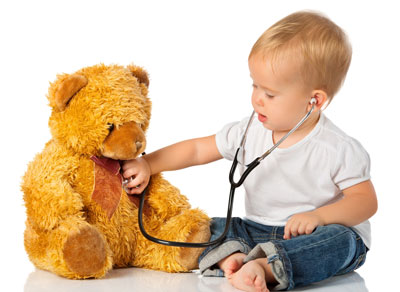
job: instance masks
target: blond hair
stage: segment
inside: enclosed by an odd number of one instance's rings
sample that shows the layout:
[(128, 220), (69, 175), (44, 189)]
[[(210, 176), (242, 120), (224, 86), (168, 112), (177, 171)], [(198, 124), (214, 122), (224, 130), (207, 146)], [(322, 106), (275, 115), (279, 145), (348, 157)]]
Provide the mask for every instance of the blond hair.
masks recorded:
[(289, 52), (294, 53), (296, 58), (299, 58), (300, 64), (300, 73), (306, 84), (316, 89), (324, 90), (327, 94), (330, 101), (340, 88), (343, 83), (351, 61), (352, 51), (351, 46), (346, 35), (342, 29), (325, 16), (319, 13), (307, 11), (300, 11), (292, 14), (282, 19), (273, 25), (261, 35), (254, 45), (249, 55), (249, 59), (256, 54), (261, 53), (263, 57), (270, 57), (274, 60)]

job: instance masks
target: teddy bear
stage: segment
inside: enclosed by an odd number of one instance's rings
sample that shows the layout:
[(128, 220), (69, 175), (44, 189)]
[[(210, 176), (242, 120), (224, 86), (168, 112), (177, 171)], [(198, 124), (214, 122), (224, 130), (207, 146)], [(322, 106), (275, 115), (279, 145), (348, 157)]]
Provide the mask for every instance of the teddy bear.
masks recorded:
[[(197, 268), (197, 261), (202, 249), (163, 246), (145, 239), (139, 230), (138, 221), (138, 197), (129, 195), (124, 191), (121, 170), (121, 161), (137, 158), (146, 148), (145, 134), (148, 127), (151, 114), (151, 102), (148, 96), (149, 77), (143, 68), (133, 65), (124, 66), (99, 64), (94, 66), (83, 68), (72, 74), (59, 74), (54, 82), (50, 83), (47, 98), (52, 109), (49, 122), (52, 138), (28, 166), (21, 185), (27, 215), (24, 245), (30, 260), (37, 267), (70, 279), (102, 278), (112, 267), (139, 267), (170, 272), (185, 272)], [(204, 242), (210, 239), (210, 219), (202, 210), (191, 208), (187, 198), (160, 174), (152, 175), (144, 204), (143, 223), (148, 232), (153, 236), (168, 240), (188, 242)]]

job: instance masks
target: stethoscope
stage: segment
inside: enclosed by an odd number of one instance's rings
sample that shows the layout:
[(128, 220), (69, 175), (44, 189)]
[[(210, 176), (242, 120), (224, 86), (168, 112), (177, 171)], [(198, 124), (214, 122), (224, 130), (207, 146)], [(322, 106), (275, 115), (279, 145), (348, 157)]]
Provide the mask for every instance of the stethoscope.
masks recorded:
[(145, 231), (142, 218), (145, 196), (147, 192), (148, 185), (140, 195), (140, 200), (138, 214), (138, 221), (140, 230), (145, 238), (153, 242), (169, 246), (181, 247), (202, 248), (214, 245), (222, 241), (228, 232), (232, 216), (232, 209), (234, 198), (235, 190), (242, 185), (246, 178), (252, 171), (256, 167), (290, 135), (300, 127), (307, 119), (311, 114), (315, 107), (316, 99), (312, 98), (310, 102), (312, 106), (308, 113), (284, 136), (268, 150), (262, 155), (256, 158), (250, 163), (246, 165), (246, 169), (236, 183), (234, 177), (238, 163), (238, 157), (240, 150), (243, 150), (249, 128), (255, 116), (255, 110), (251, 115), (241, 140), (239, 148), (236, 151), (229, 174), (229, 180), (231, 185), (225, 227), (223, 233), (216, 239), (209, 242), (197, 243), (183, 242), (169, 241), (153, 237)]

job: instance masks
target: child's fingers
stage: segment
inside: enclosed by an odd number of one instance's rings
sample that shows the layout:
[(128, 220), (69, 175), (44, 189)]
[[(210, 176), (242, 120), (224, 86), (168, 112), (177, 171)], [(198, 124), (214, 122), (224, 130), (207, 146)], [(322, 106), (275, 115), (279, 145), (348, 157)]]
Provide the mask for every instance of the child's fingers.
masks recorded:
[(137, 176), (133, 176), (131, 180), (125, 185), (130, 188), (135, 188), (142, 184), (143, 182), (143, 178), (139, 175)]
[(299, 232), (298, 233), (299, 226), (301, 222), (297, 221), (296, 221), (292, 223), (290, 230), (291, 235), (296, 236), (298, 236)]
[(290, 239), (292, 234), (292, 231), (291, 231), (295, 222), (294, 220), (290, 219), (289, 220), (286, 225), (284, 231), (284, 239)]
[(131, 189), (131, 194), (141, 194), (144, 190), (146, 186), (147, 185), (142, 184), (139, 186)]
[(139, 194), (138, 190), (141, 186), (142, 185), (142, 181), (137, 178), (135, 178), (126, 184), (125, 183), (125, 188), (126, 188), (130, 191), (127, 193), (132, 194)]
[(125, 161), (122, 162), (122, 167), (123, 171), (127, 171), (126, 170), (131, 168), (135, 166), (136, 162), (137, 163), (135, 159), (131, 160)]
[(150, 181), (143, 176), (139, 176), (137, 177), (127, 184), (127, 188), (128, 187), (130, 191), (129, 194), (141, 194), (144, 190), (149, 182)]
[(127, 187), (126, 185), (125, 190), (129, 195), (136, 195), (141, 193), (142, 192), (141, 189), (142, 186), (136, 187)]
[[(290, 218), (285, 227), (284, 234), (284, 239), (290, 239), (291, 237), (291, 235), (296, 236), (295, 234), (297, 234), (297, 227), (298, 222)], [(296, 228), (296, 231), (293, 230), (295, 230)]]
[(290, 231), (291, 221), (288, 221), (286, 225), (285, 226), (284, 230), (284, 234), (283, 238), (286, 239), (290, 239)]
[(312, 233), (315, 229), (317, 226), (314, 224), (309, 223), (306, 228), (305, 231), (305, 232), (307, 235)]
[(306, 229), (308, 225), (308, 223), (307, 222), (303, 222), (299, 225), (298, 230), (298, 234), (300, 235), (305, 234)]
[(137, 160), (135, 159), (128, 161), (124, 161), (122, 165), (122, 174), (124, 178), (129, 178), (137, 174), (140, 168), (140, 166)]
[(125, 179), (130, 179), (132, 177), (137, 175), (137, 169), (135, 168), (128, 168), (130, 169), (125, 170), (122, 174)]

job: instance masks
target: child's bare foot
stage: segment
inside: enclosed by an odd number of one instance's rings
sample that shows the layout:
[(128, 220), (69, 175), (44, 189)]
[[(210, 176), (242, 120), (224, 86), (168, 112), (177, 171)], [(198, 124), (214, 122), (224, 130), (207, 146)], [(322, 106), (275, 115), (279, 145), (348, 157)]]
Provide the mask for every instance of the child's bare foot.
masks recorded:
[(246, 254), (242, 253), (234, 253), (220, 261), (218, 264), (221, 270), (222, 269), (223, 270), (226, 277), (229, 278), (232, 274), (236, 272), (243, 266), (243, 262), (246, 256)]
[(240, 270), (235, 273), (230, 277), (229, 281), (235, 288), (246, 291), (251, 291), (262, 292), (269, 291), (267, 288), (265, 278), (265, 273), (263, 268), (257, 261), (253, 260), (243, 265)]
[(276, 281), (267, 262), (266, 258), (261, 258), (249, 262), (245, 264), (235, 273), (233, 273), (229, 279), (229, 281), (235, 288), (246, 291), (265, 292), (269, 292), (269, 289), (267, 287), (267, 281), (272, 284), (277, 282)]

